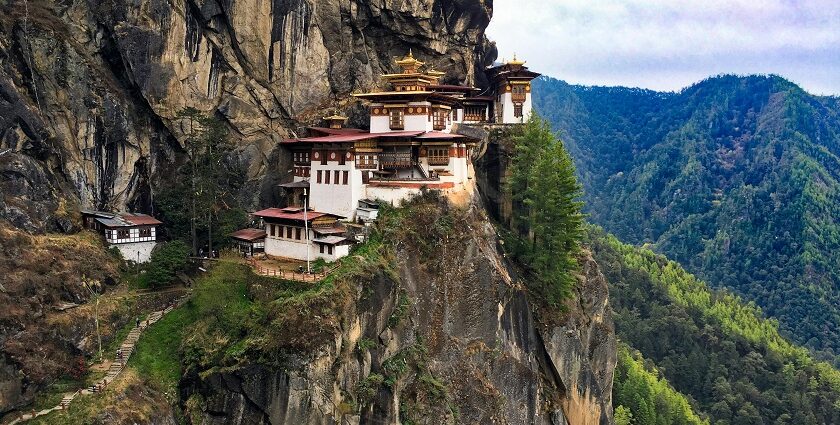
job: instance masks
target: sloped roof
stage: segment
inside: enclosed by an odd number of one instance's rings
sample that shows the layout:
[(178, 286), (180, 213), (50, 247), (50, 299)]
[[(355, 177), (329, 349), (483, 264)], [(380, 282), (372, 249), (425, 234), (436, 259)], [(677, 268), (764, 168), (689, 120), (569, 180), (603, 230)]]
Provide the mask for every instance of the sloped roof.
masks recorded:
[(96, 217), (96, 220), (107, 227), (130, 227), (146, 225), (159, 225), (164, 223), (149, 215), (140, 213), (114, 213), (90, 210), (81, 210), (81, 214)]
[(309, 211), (287, 212), (280, 208), (269, 208), (255, 212), (254, 215), (259, 217), (280, 219), (304, 221), (304, 213), (306, 216), (306, 220), (311, 221), (318, 218), (328, 216), (336, 218), (344, 218), (341, 216), (329, 213), (314, 211)]
[(230, 237), (237, 239), (248, 241), (253, 241), (266, 238), (266, 233), (264, 229), (247, 228), (245, 229), (241, 229), (235, 232), (231, 233)]

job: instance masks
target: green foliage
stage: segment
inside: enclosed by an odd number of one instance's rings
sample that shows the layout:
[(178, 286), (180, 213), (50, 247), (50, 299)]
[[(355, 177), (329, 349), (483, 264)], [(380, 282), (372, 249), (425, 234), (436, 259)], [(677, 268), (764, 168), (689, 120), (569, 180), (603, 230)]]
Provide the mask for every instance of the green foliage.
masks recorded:
[(175, 279), (177, 273), (184, 270), (188, 262), (189, 249), (186, 244), (180, 241), (171, 241), (159, 245), (152, 253), (150, 261), (146, 268), (146, 279), (151, 287), (157, 287), (169, 284)]
[(180, 349), (181, 342), (185, 332), (196, 319), (199, 310), (194, 303), (188, 303), (187, 305), (173, 310), (145, 331), (138, 341), (135, 352), (129, 360), (129, 366), (133, 367), (150, 382), (161, 390), (166, 391), (176, 391), (181, 376)]
[(376, 346), (376, 342), (374, 340), (366, 338), (361, 338), (357, 343), (357, 350), (361, 353), (367, 352), (367, 351)]
[(219, 118), (205, 115), (194, 108), (186, 108), (177, 114), (185, 130), (188, 162), (178, 169), (177, 174), (157, 196), (156, 203), (167, 225), (171, 237), (192, 243), (195, 251), (209, 243), (215, 249), (230, 242), (226, 236), (247, 224), (248, 214), (236, 204), (235, 194), (243, 186), (245, 173), (242, 165), (235, 161), (231, 154), (234, 145), (229, 141), (226, 124)]
[(581, 194), (579, 185), (576, 180), (574, 166), (561, 141), (556, 139), (547, 122), (533, 115), (526, 125), (522, 135), (516, 138), (514, 155), (511, 161), (511, 173), (509, 188), (513, 199), (516, 217), (512, 227), (514, 237), (509, 239), (512, 252), (530, 272), (531, 290), (550, 306), (558, 306), (569, 294), (576, 281), (577, 257), (582, 231), (583, 217), (581, 213), (582, 203), (578, 199)]
[(622, 405), (618, 405), (615, 409), (614, 414), (614, 420), (616, 425), (629, 425), (633, 424), (633, 418), (632, 413), (629, 408)]
[(397, 326), (407, 314), (410, 303), (407, 292), (405, 290), (401, 290), (399, 294), (398, 300), (394, 310), (392, 314), (388, 320), (388, 327), (392, 328)]
[(384, 377), (379, 374), (372, 373), (367, 377), (359, 382), (356, 387), (356, 396), (357, 404), (361, 406), (367, 405), (373, 401), (380, 388), (384, 381)]
[[(713, 424), (755, 423), (808, 424), (840, 423), (840, 373), (828, 364), (814, 361), (806, 350), (790, 343), (779, 334), (776, 321), (764, 319), (759, 308), (725, 292), (712, 292), (703, 283), (676, 264), (648, 250), (620, 243), (617, 239), (593, 228), (588, 233), (588, 240), (596, 259), (610, 284), (611, 301), (618, 337), (660, 366), (659, 371), (677, 390), (696, 401), (697, 410), (708, 415)], [(616, 401), (632, 410), (635, 424), (648, 414), (641, 404), (633, 405)]]
[(696, 415), (685, 396), (673, 389), (665, 379), (659, 377), (659, 372), (654, 368), (646, 368), (641, 355), (637, 352), (632, 352), (625, 344), (619, 344), (613, 389), (613, 403), (618, 406), (615, 410), (615, 417), (616, 425), (623, 424), (647, 425), (694, 424), (708, 424), (709, 422)]
[(675, 94), (635, 89), (571, 86), (556, 80), (541, 78), (534, 82), (534, 105), (561, 132), (575, 160), (585, 191), (586, 210), (592, 221), (625, 241), (637, 244), (648, 243), (712, 285), (729, 288), (758, 304), (768, 314), (777, 319), (784, 334), (817, 353), (818, 358), (840, 364), (840, 257), (835, 252), (840, 243), (840, 108), (835, 98), (811, 96), (793, 84), (776, 76), (721, 76), (704, 81)]

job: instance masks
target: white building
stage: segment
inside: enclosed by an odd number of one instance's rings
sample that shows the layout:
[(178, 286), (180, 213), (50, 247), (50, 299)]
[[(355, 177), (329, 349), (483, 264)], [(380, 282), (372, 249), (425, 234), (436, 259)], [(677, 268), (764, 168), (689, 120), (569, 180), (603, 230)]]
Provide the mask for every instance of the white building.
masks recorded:
[(150, 261), (152, 251), (156, 245), (157, 236), (156, 228), (163, 223), (146, 214), (124, 213), (113, 213), (83, 210), (82, 214), (85, 227), (96, 231), (102, 234), (109, 245), (118, 248), (125, 260), (141, 263)]
[(494, 104), (495, 118), (495, 123), (512, 124), (525, 123), (532, 113), (531, 80), (541, 75), (531, 71), (524, 65), (525, 61), (517, 60), (514, 55), (514, 60), (489, 68), (487, 72), (492, 84), (491, 88), (495, 94)]
[(271, 256), (302, 260), (314, 260), (321, 258), (327, 261), (334, 261), (349, 254), (349, 247), (353, 242), (344, 237), (346, 230), (337, 220), (343, 217), (333, 214), (309, 210), (304, 212), (303, 208), (295, 207), (269, 208), (254, 213), (255, 216), (262, 218), (265, 224), (265, 253)]

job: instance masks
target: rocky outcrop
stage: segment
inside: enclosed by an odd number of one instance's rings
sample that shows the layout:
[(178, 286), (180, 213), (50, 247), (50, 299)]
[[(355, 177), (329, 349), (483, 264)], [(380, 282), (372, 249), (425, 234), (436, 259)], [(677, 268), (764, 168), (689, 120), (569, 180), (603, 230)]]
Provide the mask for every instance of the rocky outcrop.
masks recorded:
[[(498, 239), (482, 208), (474, 204), (467, 210), (452, 210), (444, 203), (423, 207), (408, 219), (424, 216), (426, 220), (404, 232), (407, 236), (396, 243), (396, 275), (381, 273), (367, 282), (357, 282), (356, 298), (344, 313), (340, 330), (327, 344), (293, 356), (282, 368), (255, 364), (208, 373), (195, 371), (181, 383), (186, 406), (201, 406), (193, 411), (193, 423), (218, 424), (271, 423), (321, 424), (344, 423), (379, 424), (409, 423), (612, 424), (611, 390), (616, 347), (605, 281), (594, 262), (587, 255), (577, 295), (569, 300), (566, 313), (545, 322), (538, 320), (514, 270), (497, 250)], [(434, 230), (424, 234), (431, 249), (417, 241), (415, 232), (441, 222), (458, 223), (435, 237)]]
[[(67, 198), (84, 207), (152, 210), (157, 189), (168, 182), (163, 176), (182, 161), (183, 130), (176, 115), (182, 108), (193, 107), (226, 120), (248, 174), (241, 198), (250, 208), (268, 203), (272, 186), (287, 171), (278, 164), (276, 142), (294, 132), (298, 122), (316, 120), (326, 108), (341, 106), (359, 123), (364, 112), (346, 103), (348, 93), (377, 85), (380, 73), (393, 71), (393, 59), (411, 49), (435, 68), (447, 71), (446, 81), (483, 84), (482, 66), (495, 59), (495, 50), (483, 34), (492, 13), (491, 2), (459, 0), (412, 1), (214, 0), (64, 1), (10, 0), (0, 3), (0, 152), (7, 150), (33, 158), (37, 163), (27, 165), (30, 186), (38, 184), (37, 175), (42, 169)], [(3, 216), (28, 228), (52, 229), (50, 217), (39, 211), (3, 210)], [(36, 200), (47, 210), (59, 202), (55, 193), (45, 200)]]

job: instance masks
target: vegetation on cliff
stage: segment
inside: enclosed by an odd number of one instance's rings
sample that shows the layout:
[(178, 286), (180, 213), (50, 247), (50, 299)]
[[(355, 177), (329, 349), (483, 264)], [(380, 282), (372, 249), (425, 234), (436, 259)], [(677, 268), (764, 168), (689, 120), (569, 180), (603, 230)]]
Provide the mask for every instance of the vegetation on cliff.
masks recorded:
[(514, 152), (511, 161), (511, 174), (508, 189), (512, 196), (515, 217), (511, 225), (511, 237), (507, 238), (510, 251), (529, 274), (529, 288), (536, 297), (551, 306), (558, 306), (569, 296), (576, 281), (583, 221), (580, 186), (577, 182), (573, 163), (562, 142), (555, 137), (548, 122), (533, 114), (525, 126), (521, 135), (515, 138)]
[(840, 105), (836, 98), (812, 96), (793, 84), (776, 76), (714, 77), (676, 93), (661, 93), (637, 89), (571, 86), (557, 80), (543, 78), (534, 82), (535, 105), (562, 134), (575, 160), (585, 191), (586, 210), (591, 220), (628, 243), (649, 243), (712, 285), (726, 287), (758, 304), (768, 315), (777, 319), (784, 335), (813, 350), (819, 358), (840, 364), (840, 257), (835, 252), (840, 243)]
[[(597, 229), (590, 228), (587, 239), (609, 282), (617, 332), (621, 339), (657, 365), (660, 373), (714, 424), (815, 424), (840, 423), (840, 373), (829, 364), (813, 360), (806, 349), (793, 345), (779, 334), (777, 322), (763, 318), (760, 309), (727, 292), (713, 292), (702, 282), (681, 268), (678, 264), (648, 250), (627, 245)], [(625, 385), (626, 374), (616, 374), (616, 391)], [(623, 405), (627, 397), (617, 393)], [(638, 420), (637, 410), (632, 414)]]

